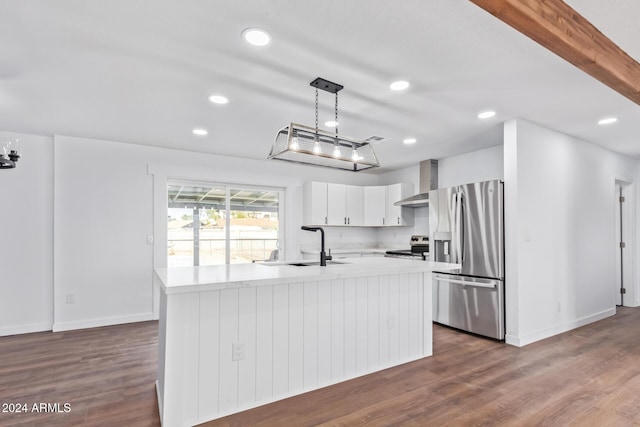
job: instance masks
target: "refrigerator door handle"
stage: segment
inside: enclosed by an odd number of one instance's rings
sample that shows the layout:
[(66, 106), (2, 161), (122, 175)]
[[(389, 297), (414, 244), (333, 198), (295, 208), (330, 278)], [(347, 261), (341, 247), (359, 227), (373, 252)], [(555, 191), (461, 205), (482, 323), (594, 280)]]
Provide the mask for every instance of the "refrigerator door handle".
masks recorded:
[(453, 232), (452, 240), (455, 241), (455, 256), (452, 261), (454, 263), (462, 263), (462, 231), (461, 227), (462, 221), (461, 214), (462, 216), (461, 207), (462, 193), (456, 192), (454, 198), (454, 210), (454, 223), (452, 228)]
[(452, 263), (457, 263), (457, 256), (456, 241), (457, 237), (456, 230), (456, 216), (457, 197), (457, 193), (454, 192), (451, 196), (450, 213), (451, 232), (450, 255), (450, 259)]
[(433, 278), (437, 280), (454, 284), (457, 284), (470, 287), (475, 287), (495, 289), (499, 282), (495, 280), (488, 280), (485, 282), (481, 282), (452, 278), (450, 276), (439, 274), (434, 273)]
[(464, 196), (462, 192), (458, 196), (459, 214), (459, 238), (460, 242), (459, 249), (460, 254), (459, 255), (460, 263), (462, 264), (464, 263), (465, 243), (465, 233), (464, 224), (465, 226), (464, 217)]

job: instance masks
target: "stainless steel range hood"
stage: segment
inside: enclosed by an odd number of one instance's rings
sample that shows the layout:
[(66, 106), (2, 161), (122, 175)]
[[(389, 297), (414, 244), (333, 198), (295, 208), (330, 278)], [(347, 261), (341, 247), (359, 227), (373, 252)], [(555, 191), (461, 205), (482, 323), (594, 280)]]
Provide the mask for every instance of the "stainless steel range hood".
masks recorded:
[(429, 191), (438, 188), (438, 161), (432, 159), (420, 162), (419, 194), (404, 199), (394, 203), (395, 206), (416, 207), (428, 206), (429, 202)]

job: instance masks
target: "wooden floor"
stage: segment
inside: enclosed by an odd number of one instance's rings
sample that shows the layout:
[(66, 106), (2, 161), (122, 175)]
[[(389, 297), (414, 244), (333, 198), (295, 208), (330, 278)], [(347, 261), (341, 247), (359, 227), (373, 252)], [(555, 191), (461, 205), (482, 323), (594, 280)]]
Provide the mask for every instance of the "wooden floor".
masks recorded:
[[(143, 322), (133, 324), (55, 333), (48, 332), (20, 335), (0, 338), (0, 404), (27, 404), (27, 413), (1, 413), (4, 408), (0, 407), (0, 426), (160, 426), (154, 381), (157, 377), (157, 348), (158, 322)], [(59, 404), (61, 412), (32, 412), (34, 404), (42, 403)], [(70, 404), (70, 412), (64, 412), (64, 403)]]
[[(392, 426), (463, 426), (472, 425), (509, 426), (564, 425), (587, 426), (640, 426), (640, 309), (620, 308), (616, 316), (522, 348), (518, 348), (475, 337), (439, 326), (434, 326), (434, 357), (407, 364), (211, 422), (205, 426)], [(27, 403), (29, 412), (17, 414), (0, 413), (0, 426), (159, 426), (155, 386), (157, 363), (157, 321), (133, 324), (61, 333), (40, 333), (0, 338), (0, 403)], [(59, 403), (61, 412), (69, 402), (71, 411), (67, 413), (31, 413), (33, 403)]]

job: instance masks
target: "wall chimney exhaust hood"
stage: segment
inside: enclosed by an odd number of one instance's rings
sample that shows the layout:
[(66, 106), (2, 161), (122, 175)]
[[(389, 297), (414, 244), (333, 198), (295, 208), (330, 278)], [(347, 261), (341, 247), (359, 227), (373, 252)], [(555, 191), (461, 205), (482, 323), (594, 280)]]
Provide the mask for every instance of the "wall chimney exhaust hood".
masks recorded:
[(411, 207), (415, 208), (417, 207), (428, 206), (429, 202), (429, 191), (434, 190), (438, 188), (438, 161), (433, 159), (420, 162), (419, 194), (404, 199), (394, 203), (395, 206)]

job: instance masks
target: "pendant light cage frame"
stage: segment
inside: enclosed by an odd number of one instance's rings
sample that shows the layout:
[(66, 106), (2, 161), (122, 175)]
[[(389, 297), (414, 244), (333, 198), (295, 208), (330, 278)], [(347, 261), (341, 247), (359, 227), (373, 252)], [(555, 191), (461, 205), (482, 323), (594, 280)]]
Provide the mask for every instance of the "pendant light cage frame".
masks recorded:
[[(318, 77), (309, 84), (315, 88), (315, 128), (295, 123), (291, 123), (278, 131), (268, 159), (275, 159), (298, 163), (353, 171), (355, 172), (377, 167), (379, 163), (372, 146), (368, 142), (338, 135), (338, 93), (344, 86)], [(318, 93), (319, 89), (335, 94), (335, 134), (322, 130), (318, 128)]]
[(289, 125), (280, 129), (276, 137), (270, 154), (268, 158), (346, 170), (356, 172), (380, 166), (373, 149), (369, 143), (342, 136), (337, 137), (332, 133), (295, 123), (290, 123)]

